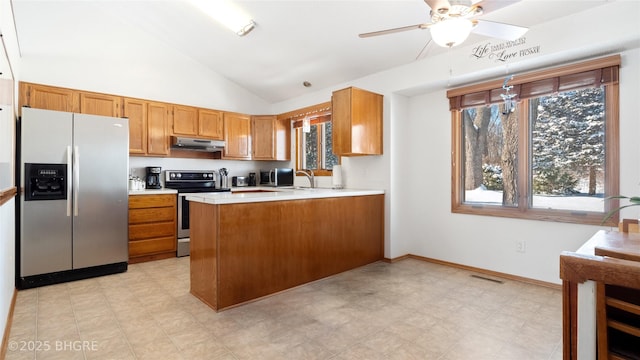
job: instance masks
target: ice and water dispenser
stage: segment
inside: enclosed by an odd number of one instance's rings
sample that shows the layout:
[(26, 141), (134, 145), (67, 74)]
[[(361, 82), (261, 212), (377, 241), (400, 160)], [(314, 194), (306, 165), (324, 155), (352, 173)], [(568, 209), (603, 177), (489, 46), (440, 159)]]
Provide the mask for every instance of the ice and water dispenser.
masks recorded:
[(25, 163), (25, 201), (48, 200), (63, 200), (67, 199), (67, 164), (53, 164)]

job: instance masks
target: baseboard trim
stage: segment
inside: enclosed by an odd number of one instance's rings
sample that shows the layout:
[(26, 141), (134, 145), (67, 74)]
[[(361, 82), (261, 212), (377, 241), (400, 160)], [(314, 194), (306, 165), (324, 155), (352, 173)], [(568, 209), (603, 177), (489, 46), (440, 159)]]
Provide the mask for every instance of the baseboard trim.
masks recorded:
[(5, 359), (8, 347), (10, 332), (11, 327), (12, 323), (16, 300), (17, 296), (17, 290), (15, 287), (10, 305), (10, 306), (2, 341), (2, 345), (0, 348), (0, 359)]
[(393, 263), (407, 259), (411, 258), (413, 256), (409, 254), (407, 254), (402, 256), (394, 258), (384, 258), (384, 261), (388, 263)]
[(504, 279), (540, 286), (557, 290), (562, 290), (562, 285), (514, 275), (470, 266), (427, 257), (410, 254), (407, 254), (402, 256), (394, 258), (385, 258), (384, 260), (389, 263), (393, 263), (407, 259), (413, 259), (437, 264), (461, 269)]

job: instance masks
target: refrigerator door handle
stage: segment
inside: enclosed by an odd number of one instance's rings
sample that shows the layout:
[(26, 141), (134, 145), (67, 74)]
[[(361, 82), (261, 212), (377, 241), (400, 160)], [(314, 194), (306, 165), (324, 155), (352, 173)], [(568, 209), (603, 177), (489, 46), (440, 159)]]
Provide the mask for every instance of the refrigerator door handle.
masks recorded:
[(71, 170), (72, 160), (72, 148), (71, 146), (67, 146), (67, 172), (66, 176), (67, 180), (67, 190), (66, 188), (67, 194), (67, 201), (66, 208), (67, 212), (66, 216), (69, 217), (71, 216), (72, 206), (72, 183), (68, 180), (71, 179), (72, 174)]
[(74, 216), (78, 217), (78, 205), (79, 181), (79, 147), (75, 145), (73, 153), (74, 158), (73, 165), (73, 196), (74, 212)]

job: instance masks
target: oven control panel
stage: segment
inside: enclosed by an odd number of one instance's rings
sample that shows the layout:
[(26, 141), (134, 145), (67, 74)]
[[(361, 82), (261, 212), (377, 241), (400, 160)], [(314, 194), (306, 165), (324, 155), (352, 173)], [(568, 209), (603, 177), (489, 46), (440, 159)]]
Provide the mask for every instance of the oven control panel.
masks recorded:
[(216, 177), (216, 171), (180, 171), (166, 170), (165, 173), (165, 183), (167, 182), (178, 181), (182, 182), (186, 181), (195, 182), (199, 182), (214, 181)]

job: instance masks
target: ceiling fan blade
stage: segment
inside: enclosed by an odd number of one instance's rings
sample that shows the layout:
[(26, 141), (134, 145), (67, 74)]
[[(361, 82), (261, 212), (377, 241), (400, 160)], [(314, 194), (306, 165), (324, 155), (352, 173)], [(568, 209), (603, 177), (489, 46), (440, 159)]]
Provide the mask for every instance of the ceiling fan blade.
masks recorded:
[(509, 24), (490, 21), (482, 20), (477, 20), (476, 26), (472, 29), (472, 33), (494, 38), (505, 40), (509, 40), (513, 41), (523, 36), (528, 30), (528, 28)]
[(432, 25), (433, 24), (419, 24), (415, 25), (412, 25), (408, 26), (389, 29), (371, 32), (359, 34), (359, 37), (362, 38), (370, 37), (400, 32), (417, 29), (425, 29)]

